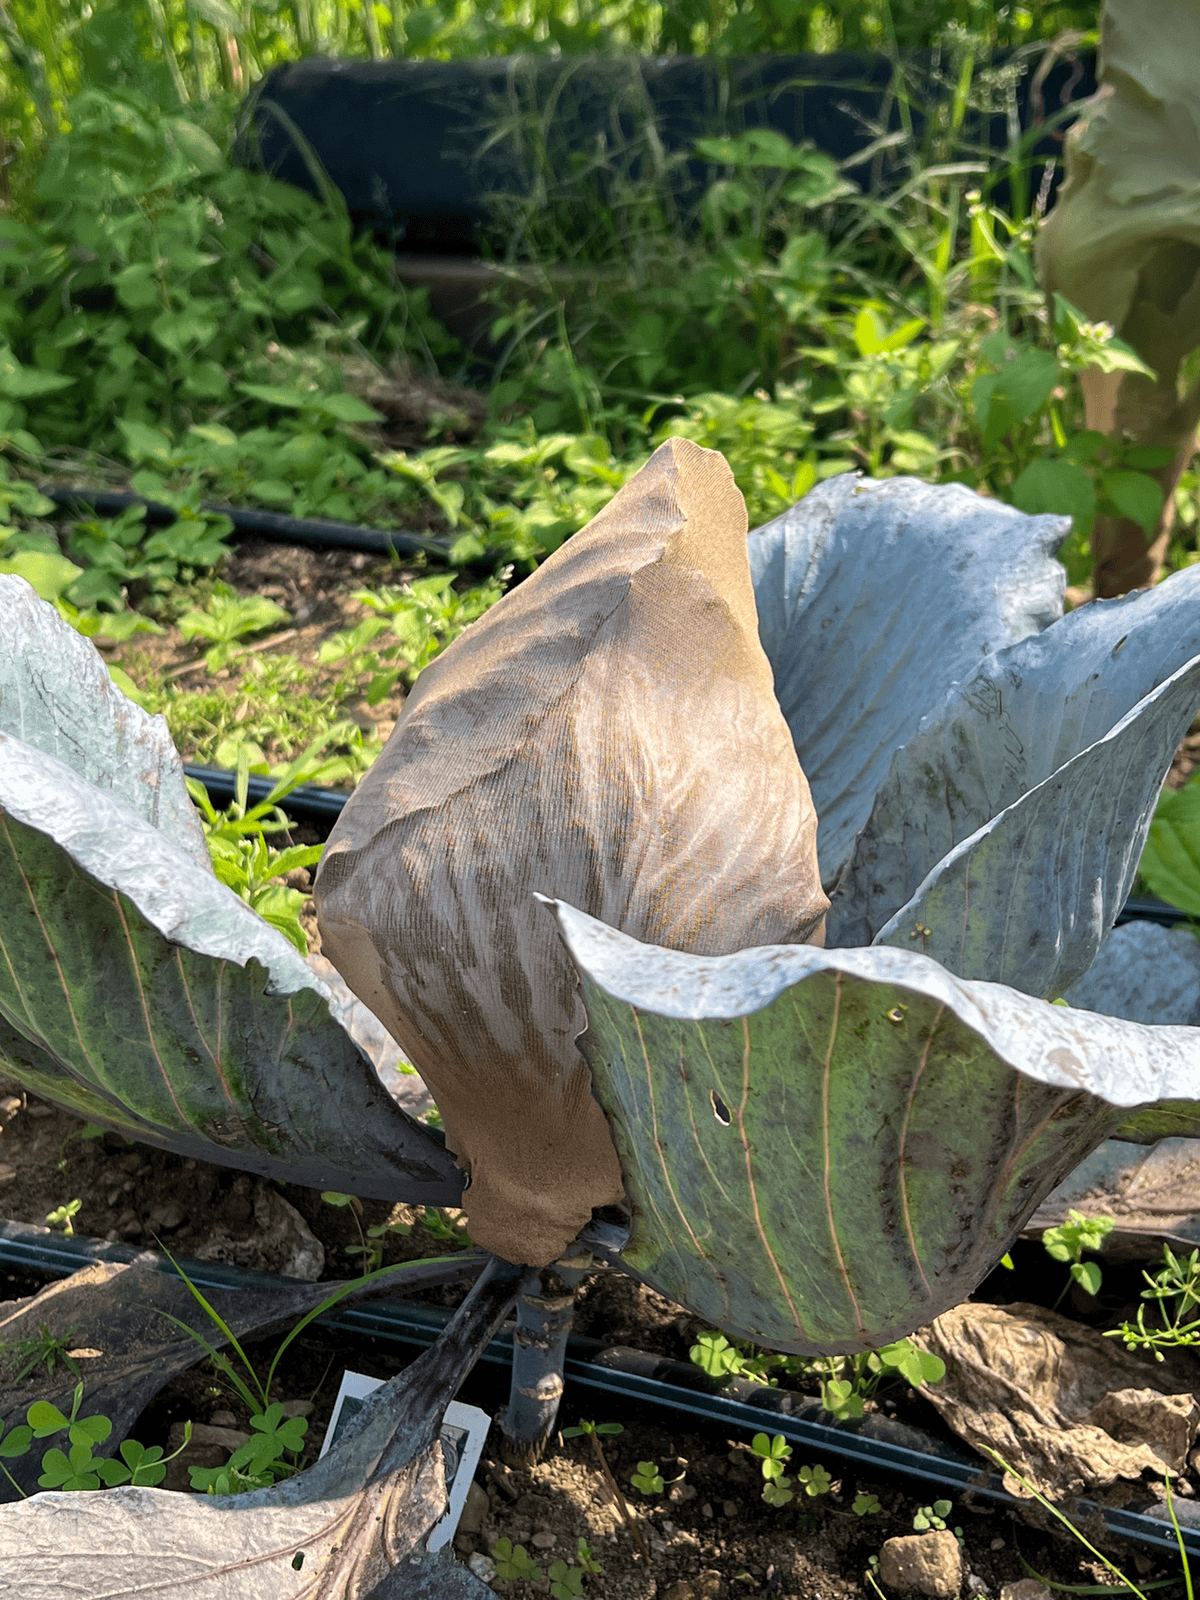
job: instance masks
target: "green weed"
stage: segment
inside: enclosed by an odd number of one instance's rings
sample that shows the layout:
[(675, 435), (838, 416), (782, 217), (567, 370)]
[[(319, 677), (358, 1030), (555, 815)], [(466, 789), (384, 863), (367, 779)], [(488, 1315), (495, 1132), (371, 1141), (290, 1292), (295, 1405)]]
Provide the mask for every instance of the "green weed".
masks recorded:
[(1042, 1238), (1043, 1246), (1051, 1258), (1069, 1266), (1069, 1277), (1055, 1302), (1056, 1306), (1061, 1302), (1072, 1282), (1079, 1285), (1087, 1294), (1094, 1296), (1099, 1293), (1102, 1280), (1102, 1270), (1096, 1261), (1083, 1261), (1084, 1253), (1100, 1250), (1105, 1237), (1113, 1230), (1114, 1222), (1110, 1217), (1088, 1218), (1072, 1208), (1068, 1213), (1068, 1221), (1058, 1226), (1044, 1231)]

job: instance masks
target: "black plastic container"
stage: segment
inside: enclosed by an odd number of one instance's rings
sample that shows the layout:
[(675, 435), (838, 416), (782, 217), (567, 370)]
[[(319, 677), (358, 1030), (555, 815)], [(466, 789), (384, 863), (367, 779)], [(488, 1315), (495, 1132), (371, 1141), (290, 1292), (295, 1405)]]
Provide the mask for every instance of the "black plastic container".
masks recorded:
[[(900, 74), (886, 55), (807, 54), (743, 57), (531, 56), (459, 61), (346, 61), (313, 57), (276, 68), (259, 83), (244, 106), (237, 156), (317, 195), (324, 175), (341, 191), (355, 226), (369, 229), (401, 253), (443, 256), (505, 255), (509, 243), (495, 199), (524, 199), (570, 180), (582, 226), (587, 209), (614, 179), (653, 180), (676, 205), (684, 227), (714, 170), (690, 156), (697, 139), (768, 127), (796, 143), (808, 141), (840, 163), (862, 154), (884, 133), (899, 133), (908, 121), (917, 137), (948, 115), (952, 94), (928, 53), (911, 59)], [(964, 147), (990, 151), (998, 164), (1022, 134), (1046, 126), (1028, 154), (1043, 162), (1061, 153), (1062, 110), (1095, 91), (1093, 58), (1047, 54), (1041, 64), (1032, 55), (1019, 64), (1013, 111), (969, 118), (961, 131)], [(884, 184), (908, 171), (882, 151), (877, 175)]]

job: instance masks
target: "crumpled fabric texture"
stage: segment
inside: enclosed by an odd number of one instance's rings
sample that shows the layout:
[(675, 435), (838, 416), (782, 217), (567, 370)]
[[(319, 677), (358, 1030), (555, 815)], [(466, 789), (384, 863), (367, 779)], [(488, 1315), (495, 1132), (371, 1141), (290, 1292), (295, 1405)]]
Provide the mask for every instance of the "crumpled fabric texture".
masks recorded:
[(761, 647), (747, 554), (745, 504), (721, 455), (678, 438), (663, 445), (597, 517), (449, 647), (420, 677), (384, 751), (343, 810), (322, 862), (315, 889), (323, 950), (417, 1066), (442, 1111), (449, 1146), (470, 1176), (464, 1200), (471, 1237), (505, 1259), (540, 1267), (558, 1258), (596, 1208), (620, 1201), (624, 1187), (615, 1150), (577, 1042), (587, 1023), (574, 969), (538, 893), (558, 898), (644, 941), (702, 955), (822, 938), (826, 906), (816, 863), (816, 817)]

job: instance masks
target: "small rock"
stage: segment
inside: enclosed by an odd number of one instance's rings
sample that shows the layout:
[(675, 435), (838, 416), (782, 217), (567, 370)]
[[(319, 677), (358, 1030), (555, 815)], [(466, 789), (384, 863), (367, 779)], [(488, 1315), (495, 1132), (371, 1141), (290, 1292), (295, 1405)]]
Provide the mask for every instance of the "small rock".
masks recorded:
[(556, 1536), (548, 1531), (539, 1531), (532, 1534), (530, 1542), (535, 1548), (545, 1550), (553, 1548), (556, 1544)]
[(457, 1554), (465, 1560), (475, 1553), (478, 1547), (478, 1539), (474, 1534), (461, 1532), (455, 1534), (453, 1541), (453, 1546)]
[(668, 1500), (674, 1504), (681, 1504), (697, 1498), (697, 1491), (694, 1486), (687, 1483), (675, 1483), (668, 1492)]
[(111, 1188), (107, 1193), (106, 1198), (106, 1203), (110, 1209), (115, 1209), (120, 1200), (121, 1196), (124, 1191), (122, 1185)]
[(118, 1237), (127, 1239), (140, 1237), (143, 1231), (142, 1225), (136, 1213), (128, 1208), (116, 1221), (115, 1228)]
[(954, 1533), (947, 1530), (891, 1538), (884, 1543), (880, 1552), (880, 1578), (883, 1586), (916, 1591), (937, 1600), (951, 1600), (958, 1595), (962, 1581), (962, 1554)]
[(673, 1536), (676, 1531), (676, 1524), (672, 1521), (664, 1519), (660, 1525), (662, 1533), (668, 1536)]
[(233, 1412), (226, 1409), (222, 1409), (213, 1412), (208, 1421), (211, 1426), (228, 1428), (237, 1426), (237, 1417)]
[(22, 1104), (21, 1099), (16, 1096), (7, 1096), (0, 1100), (0, 1126), (9, 1121), (21, 1110)]
[(477, 1553), (469, 1558), (467, 1564), (470, 1571), (485, 1583), (490, 1583), (494, 1577), (496, 1569), (494, 1561), (488, 1556), (482, 1553)]
[(691, 1580), (695, 1600), (726, 1600), (727, 1592), (727, 1584), (717, 1569), (704, 1569), (695, 1579)]
[(993, 1552), (1001, 1550), (1006, 1547), (1006, 1542), (1001, 1536), (995, 1536), (990, 1543), (990, 1548)]
[(7, 1185), (15, 1181), (17, 1174), (16, 1168), (9, 1164), (5, 1163), (0, 1163), (0, 1186)]
[(705, 1501), (700, 1508), (700, 1514), (707, 1520), (712, 1520), (714, 1516), (714, 1511), (711, 1502)]
[(988, 1586), (985, 1580), (975, 1573), (969, 1573), (966, 1580), (966, 1586), (969, 1594), (975, 1596), (986, 1596), (988, 1592)]
[(153, 1208), (149, 1215), (150, 1228), (166, 1232), (173, 1232), (182, 1227), (187, 1220), (187, 1212), (177, 1200), (169, 1200)]
[[(230, 1454), (248, 1441), (251, 1436), (247, 1431), (209, 1424), (193, 1424), (191, 1438), (192, 1445), (219, 1446)], [(185, 1423), (178, 1422), (171, 1425), (168, 1437), (168, 1453), (183, 1444), (185, 1433)]]
[(476, 1534), (481, 1531), (484, 1519), (490, 1510), (490, 1504), (487, 1494), (478, 1483), (472, 1482), (468, 1489), (459, 1525), (459, 1531), (463, 1533)]
[(737, 1518), (739, 1511), (738, 1503), (731, 1499), (724, 1499), (722, 1508), (724, 1516), (729, 1519)]
[(1052, 1600), (1050, 1591), (1040, 1582), (1032, 1577), (1008, 1582), (1002, 1585), (999, 1592), (999, 1600)]

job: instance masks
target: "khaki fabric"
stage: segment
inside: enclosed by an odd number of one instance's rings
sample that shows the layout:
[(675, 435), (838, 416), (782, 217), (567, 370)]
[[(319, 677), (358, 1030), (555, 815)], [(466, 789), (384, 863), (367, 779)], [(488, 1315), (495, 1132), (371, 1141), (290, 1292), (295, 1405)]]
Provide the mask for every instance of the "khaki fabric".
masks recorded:
[[(1153, 301), (1169, 315), (1193, 287), (1200, 264), (1200, 10), (1196, 0), (1107, 0), (1102, 17), (1100, 88), (1071, 129), (1066, 140), (1067, 176), (1055, 207), (1045, 221), (1035, 249), (1045, 287), (1062, 293), (1094, 320), (1106, 320), (1122, 333), (1141, 299)], [(1193, 345), (1200, 342), (1200, 326), (1192, 309)]]
[(1066, 182), (1036, 241), (1035, 257), (1045, 289), (1061, 293), (1093, 320), (1109, 322), (1158, 376), (1083, 373), (1088, 428), (1130, 436), (1139, 444), (1171, 449), (1174, 461), (1153, 473), (1165, 495), (1163, 516), (1149, 537), (1130, 519), (1098, 516), (1092, 535), (1096, 594), (1108, 597), (1157, 580), (1169, 541), (1175, 487), (1192, 454), (1200, 409), (1200, 382), (1179, 383), (1180, 364), (1200, 341), (1200, 0), (1106, 0), (1101, 27), (1100, 90), (1085, 106), (1066, 139)]
[(577, 979), (550, 913), (533, 893), (559, 898), (644, 941), (699, 954), (822, 938), (826, 902), (816, 865), (816, 819), (759, 640), (747, 555), (745, 505), (723, 458), (686, 440), (666, 443), (597, 517), (424, 669), (382, 755), (344, 808), (322, 862), (315, 890), (324, 952), (405, 1049), (439, 1102), (450, 1147), (471, 1176), (464, 1200), (471, 1236), (507, 1260), (542, 1266), (557, 1258), (597, 1208), (622, 1198), (619, 1162), (576, 1040), (587, 1024)]

